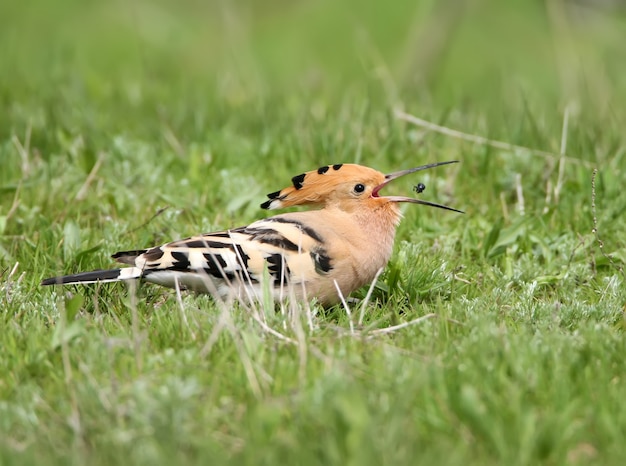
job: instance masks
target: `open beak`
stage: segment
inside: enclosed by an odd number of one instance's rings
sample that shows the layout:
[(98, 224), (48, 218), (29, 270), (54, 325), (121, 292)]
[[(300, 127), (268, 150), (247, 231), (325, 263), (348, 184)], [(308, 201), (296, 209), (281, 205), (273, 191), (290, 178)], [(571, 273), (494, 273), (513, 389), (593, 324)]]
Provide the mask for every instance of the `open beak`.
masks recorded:
[(378, 197), (386, 199), (393, 202), (406, 202), (430, 206), (461, 213), (465, 213), (464, 212), (447, 206), (418, 199), (400, 196), (379, 196), (379, 192), (382, 188), (395, 179), (411, 173), (443, 165), (454, 163), (458, 163), (458, 161), (450, 161), (446, 162), (442, 162), (425, 165), (418, 167), (400, 171), (385, 175), (385, 181), (374, 189), (372, 193), (372, 197)]

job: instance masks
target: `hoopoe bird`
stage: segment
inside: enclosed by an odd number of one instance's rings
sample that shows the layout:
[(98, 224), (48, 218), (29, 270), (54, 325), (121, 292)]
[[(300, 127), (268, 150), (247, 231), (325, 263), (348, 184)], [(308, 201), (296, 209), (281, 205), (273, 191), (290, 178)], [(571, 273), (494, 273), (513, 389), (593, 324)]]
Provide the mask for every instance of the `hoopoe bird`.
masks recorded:
[[(371, 168), (354, 164), (339, 164), (326, 166), (292, 177), (292, 186), (270, 193), (261, 207), (269, 210), (306, 205), (319, 206), (317, 210), (285, 213), (260, 220), (243, 227), (191, 237), (148, 249), (117, 252), (111, 258), (130, 267), (93, 271), (45, 279), (41, 285), (103, 283), (139, 279), (165, 286), (208, 293), (223, 299), (260, 300), (265, 289), (270, 289), (275, 300), (283, 300), (290, 297), (309, 300), (315, 297), (322, 305), (333, 305), (358, 288), (372, 282), (378, 271), (386, 266), (392, 253), (395, 233), (401, 218), (399, 203), (414, 203), (463, 213), (450, 207), (419, 199), (399, 196), (381, 196), (381, 190), (391, 181), (408, 174), (457, 161), (430, 164), (385, 175)], [(420, 182), (418, 192), (426, 189)]]

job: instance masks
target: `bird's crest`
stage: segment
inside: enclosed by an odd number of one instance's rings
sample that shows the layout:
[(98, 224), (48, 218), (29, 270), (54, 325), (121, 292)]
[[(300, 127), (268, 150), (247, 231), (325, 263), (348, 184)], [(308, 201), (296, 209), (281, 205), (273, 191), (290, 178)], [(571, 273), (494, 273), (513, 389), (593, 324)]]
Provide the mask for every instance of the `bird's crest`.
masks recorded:
[(267, 195), (269, 200), (261, 204), (261, 208), (270, 210), (302, 205), (314, 205), (324, 204), (331, 193), (337, 189), (338, 185), (348, 182), (368, 181), (373, 179), (384, 180), (384, 175), (374, 169), (354, 164), (336, 164), (323, 166), (318, 169), (300, 174), (292, 178), (293, 185)]

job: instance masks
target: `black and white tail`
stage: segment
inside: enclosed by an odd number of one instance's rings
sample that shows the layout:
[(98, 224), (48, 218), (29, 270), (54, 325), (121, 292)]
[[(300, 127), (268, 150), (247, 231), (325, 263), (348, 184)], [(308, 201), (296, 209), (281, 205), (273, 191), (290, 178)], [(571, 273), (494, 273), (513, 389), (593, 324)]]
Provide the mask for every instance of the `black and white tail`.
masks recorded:
[(70, 275), (48, 278), (42, 281), (40, 285), (71, 284), (81, 284), (100, 283), (115, 282), (124, 280), (137, 279), (142, 277), (142, 269), (135, 267), (128, 267), (128, 268), (105, 270), (101, 270), (86, 272)]

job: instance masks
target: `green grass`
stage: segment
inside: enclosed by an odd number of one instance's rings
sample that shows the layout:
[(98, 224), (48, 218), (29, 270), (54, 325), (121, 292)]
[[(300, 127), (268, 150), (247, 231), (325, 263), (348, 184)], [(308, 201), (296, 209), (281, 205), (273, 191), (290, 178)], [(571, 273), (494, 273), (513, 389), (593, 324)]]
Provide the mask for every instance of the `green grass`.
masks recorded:
[[(626, 13), (617, 7), (584, 6), (593, 2), (451, 2), (397, 2), (393, 7), (359, 2), (143, 2), (83, 2), (64, 0), (0, 6), (0, 349), (0, 464), (461, 464), (465, 465), (620, 464), (626, 463), (626, 343), (624, 335), (626, 240), (626, 80)], [(147, 285), (135, 289), (118, 284), (97, 287), (41, 288), (38, 281), (54, 274), (112, 266), (109, 253), (150, 246), (196, 233), (243, 225), (267, 214), (258, 207), (266, 194), (288, 185), (291, 176), (329, 163), (358, 162), (386, 172), (454, 158), (462, 163), (398, 182), (393, 189), (406, 195), (419, 180), (427, 185), (424, 198), (466, 210), (465, 216), (407, 205), (391, 263), (381, 278), (359, 327), (360, 305), (352, 306), (353, 335), (346, 310), (313, 308), (313, 326), (308, 326), (306, 302), (292, 307), (289, 318), (266, 308), (258, 311), (274, 334), (243, 307), (222, 308), (210, 300)], [(398, 119), (398, 109), (450, 129), (544, 152), (474, 143)], [(388, 333), (382, 330), (432, 314), (436, 315)], [(592, 197), (592, 170), (598, 170)]]

